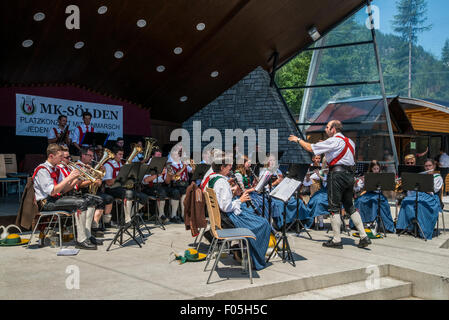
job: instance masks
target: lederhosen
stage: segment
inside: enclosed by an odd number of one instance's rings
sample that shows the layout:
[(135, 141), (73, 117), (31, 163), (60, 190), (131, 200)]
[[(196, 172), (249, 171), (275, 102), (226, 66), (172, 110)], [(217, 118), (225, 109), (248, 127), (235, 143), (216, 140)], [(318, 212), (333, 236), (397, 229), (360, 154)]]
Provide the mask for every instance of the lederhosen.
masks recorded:
[(185, 194), (188, 186), (188, 173), (187, 166), (181, 163), (178, 163), (182, 166), (181, 167), (175, 166), (171, 164), (170, 164), (175, 173), (184, 168), (186, 169), (181, 173), (180, 180), (176, 182), (172, 180), (168, 189), (168, 196), (173, 199), (176, 200), (180, 200), (181, 196)]
[[(78, 210), (85, 211), (89, 205), (88, 201), (84, 199), (78, 197), (72, 196), (63, 196), (59, 193), (56, 197), (49, 196), (44, 199), (37, 201), (39, 211), (50, 211), (61, 210), (70, 212), (74, 212)], [(58, 178), (60, 172), (58, 170), (51, 172), (48, 168), (43, 165), (41, 165), (36, 168), (32, 177), (33, 180), (40, 169), (46, 169), (50, 174), (56, 187)]]
[(356, 211), (353, 203), (354, 189), (354, 169), (352, 166), (338, 165), (338, 161), (342, 159), (349, 149), (354, 158), (355, 152), (347, 137), (335, 136), (345, 141), (345, 146), (341, 153), (334, 158), (329, 164), (329, 172), (327, 180), (327, 187), (329, 206), (329, 210), (332, 214), (336, 214), (340, 212), (342, 203), (347, 214), (351, 215)]

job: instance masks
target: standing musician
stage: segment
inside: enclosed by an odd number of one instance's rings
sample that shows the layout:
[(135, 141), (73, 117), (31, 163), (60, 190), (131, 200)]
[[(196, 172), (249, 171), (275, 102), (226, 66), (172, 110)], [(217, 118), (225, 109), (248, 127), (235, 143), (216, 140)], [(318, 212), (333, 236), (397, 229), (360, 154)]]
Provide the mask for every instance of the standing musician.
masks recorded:
[(38, 205), (39, 211), (47, 211), (62, 210), (71, 212), (76, 211), (75, 218), (77, 229), (77, 237), (76, 248), (82, 249), (95, 250), (97, 249), (96, 245), (92, 244), (89, 238), (87, 215), (88, 208), (93, 206), (89, 200), (73, 196), (63, 196), (63, 194), (73, 189), (76, 184), (80, 182), (80, 172), (77, 170), (70, 172), (67, 177), (61, 178), (57, 165), (62, 161), (63, 153), (60, 146), (56, 144), (50, 144), (47, 148), (47, 161), (36, 168), (32, 177), (34, 186), (35, 195), (35, 199)]
[[(168, 190), (168, 196), (170, 197), (171, 213), (170, 222), (177, 223), (182, 223), (184, 214), (184, 201), (186, 194), (186, 190), (189, 183), (189, 173), (192, 172), (192, 168), (188, 165), (182, 162), (182, 144), (176, 144), (172, 149), (168, 157), (167, 164), (167, 170), (164, 179), (166, 185), (170, 186)], [(177, 212), (181, 200), (181, 217), (177, 216)]]
[[(359, 210), (363, 223), (369, 223), (375, 221), (377, 216), (379, 191), (374, 191), (366, 192), (365, 187), (365, 178), (363, 176), (355, 180), (354, 190), (357, 196), (354, 203), (355, 207)], [(394, 224), (389, 204), (387, 199), (382, 193), (380, 196), (380, 214), (386, 229), (390, 232), (395, 232)], [(376, 160), (372, 160), (368, 167), (368, 173), (381, 173), (381, 164)], [(379, 230), (379, 225), (377, 225), (377, 230)], [(350, 227), (352, 227), (352, 223), (350, 223)]]
[(48, 140), (48, 144), (56, 143), (59, 145), (69, 146), (71, 142), (70, 136), (70, 132), (68, 129), (67, 120), (67, 116), (61, 114), (58, 118), (58, 127), (51, 128), (49, 131), (47, 136)]
[[(434, 192), (424, 193), (426, 192), (418, 192), (418, 221), (423, 230), (424, 236), (426, 239), (432, 239), (432, 236), (441, 208), (439, 193), (443, 185), (443, 181), (441, 175), (435, 172), (436, 164), (435, 160), (431, 159), (427, 159), (424, 164), (425, 171), (421, 174), (429, 174), (433, 175), (434, 181)], [(406, 197), (402, 200), (400, 212), (399, 211), (396, 227), (398, 229), (406, 229), (411, 220), (415, 218), (415, 211), (416, 191), (408, 191)], [(418, 232), (419, 236), (423, 236), (420, 231)]]
[[(216, 195), (221, 217), (221, 224), (223, 228), (247, 228), (255, 234), (257, 240), (249, 239), (249, 244), (251, 248), (250, 253), (254, 268), (258, 270), (265, 268), (266, 264), (265, 257), (269, 242), (271, 227), (266, 219), (255, 214), (252, 208), (241, 204), (250, 200), (248, 192), (244, 192), (239, 198), (234, 199), (234, 195), (230, 185), (226, 178), (232, 167), (232, 155), (226, 155), (221, 151), (222, 156), (220, 158), (216, 152), (214, 158), (212, 165), (213, 172), (203, 178), (200, 186), (202, 191), (206, 191), (206, 187), (214, 189)], [(205, 236), (211, 242), (211, 236), (206, 231)], [(241, 250), (235, 251), (237, 255)]]
[(72, 133), (72, 138), (73, 144), (78, 151), (80, 151), (81, 147), (88, 147), (88, 145), (86, 144), (82, 144), (83, 139), (85, 134), (88, 132), (94, 132), (94, 128), (91, 124), (92, 114), (87, 111), (82, 114), (83, 125), (80, 125), (75, 128)]
[[(165, 167), (160, 175), (144, 175), (142, 183), (144, 186), (142, 191), (148, 195), (153, 196), (157, 198), (157, 203), (158, 217), (162, 223), (166, 223), (169, 221), (165, 214), (165, 206), (168, 190), (163, 177), (166, 173), (166, 169)], [(156, 148), (152, 150), (152, 158), (151, 157), (146, 165), (150, 165), (152, 159), (155, 158), (162, 157), (162, 153), (160, 149)]]
[(355, 163), (354, 159), (355, 155), (355, 145), (353, 141), (346, 137), (341, 133), (343, 126), (339, 120), (332, 120), (327, 125), (325, 130), (329, 138), (326, 140), (315, 144), (311, 144), (291, 134), (288, 141), (296, 142), (307, 151), (316, 154), (325, 154), (329, 167), (329, 172), (327, 180), (328, 186), (328, 192), (329, 210), (331, 214), (331, 224), (333, 231), (333, 238), (327, 242), (323, 243), (323, 246), (333, 248), (343, 248), (341, 241), (340, 232), (341, 221), (340, 212), (342, 203), (346, 212), (351, 218), (360, 234), (359, 248), (363, 248), (372, 243), (366, 233), (359, 213), (354, 206), (353, 201), (354, 173), (353, 167)]

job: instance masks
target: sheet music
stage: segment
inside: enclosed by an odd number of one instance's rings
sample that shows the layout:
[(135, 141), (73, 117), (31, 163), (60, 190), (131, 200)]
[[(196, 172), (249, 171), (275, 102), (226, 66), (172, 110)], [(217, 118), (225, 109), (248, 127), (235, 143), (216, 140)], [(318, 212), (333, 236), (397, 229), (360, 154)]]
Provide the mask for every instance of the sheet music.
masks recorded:
[(272, 175), (272, 174), (270, 171), (266, 170), (260, 179), (258, 184), (257, 185), (255, 189), (255, 191), (259, 193), (263, 192), (263, 189), (264, 187), (268, 182)]
[(301, 181), (300, 181), (286, 177), (282, 181), (270, 194), (271, 197), (284, 201), (282, 202), (287, 202), (293, 194), (299, 187), (301, 185)]

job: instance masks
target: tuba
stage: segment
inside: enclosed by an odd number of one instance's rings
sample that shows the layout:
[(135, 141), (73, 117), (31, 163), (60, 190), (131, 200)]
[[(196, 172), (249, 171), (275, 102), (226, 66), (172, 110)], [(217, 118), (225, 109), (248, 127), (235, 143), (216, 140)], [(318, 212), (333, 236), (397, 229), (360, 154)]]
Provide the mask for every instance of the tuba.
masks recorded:
[(149, 137), (145, 137), (144, 158), (143, 158), (144, 163), (148, 162), (149, 159), (151, 155), (151, 153), (157, 141), (157, 139)]
[(137, 144), (133, 144), (131, 145), (133, 149), (130, 155), (126, 161), (125, 164), (131, 164), (133, 159), (140, 153), (142, 152), (142, 148), (141, 147), (136, 145)]

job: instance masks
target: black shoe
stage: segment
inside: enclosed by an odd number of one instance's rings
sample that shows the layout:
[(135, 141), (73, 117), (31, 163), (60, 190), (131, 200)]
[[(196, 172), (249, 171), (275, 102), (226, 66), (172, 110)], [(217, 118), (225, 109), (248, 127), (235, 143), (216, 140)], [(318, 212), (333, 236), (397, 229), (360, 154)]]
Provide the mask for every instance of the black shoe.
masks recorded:
[(363, 248), (366, 247), (372, 243), (368, 236), (367, 236), (362, 239), (360, 239), (358, 246), (359, 248)]
[(165, 215), (161, 215), (163, 216), (159, 217), (159, 220), (162, 222), (160, 223), (166, 224), (169, 220)]
[(91, 230), (92, 236), (96, 237), (97, 238), (104, 238), (104, 232), (103, 232), (99, 229), (97, 228), (95, 228)]
[(92, 244), (87, 241), (89, 240), (86, 240), (82, 242), (77, 242), (75, 248), (81, 249), (92, 250), (97, 250), (97, 246)]
[(173, 217), (168, 220), (172, 223), (177, 223), (177, 221), (176, 217)]
[(89, 241), (94, 245), (103, 245), (103, 241), (100, 240), (95, 238), (96, 237), (92, 236), (89, 239)]
[(326, 242), (321, 245), (325, 247), (334, 248), (343, 249), (342, 242), (338, 242), (338, 243), (333, 242), (333, 240), (332, 239), (327, 242)]

